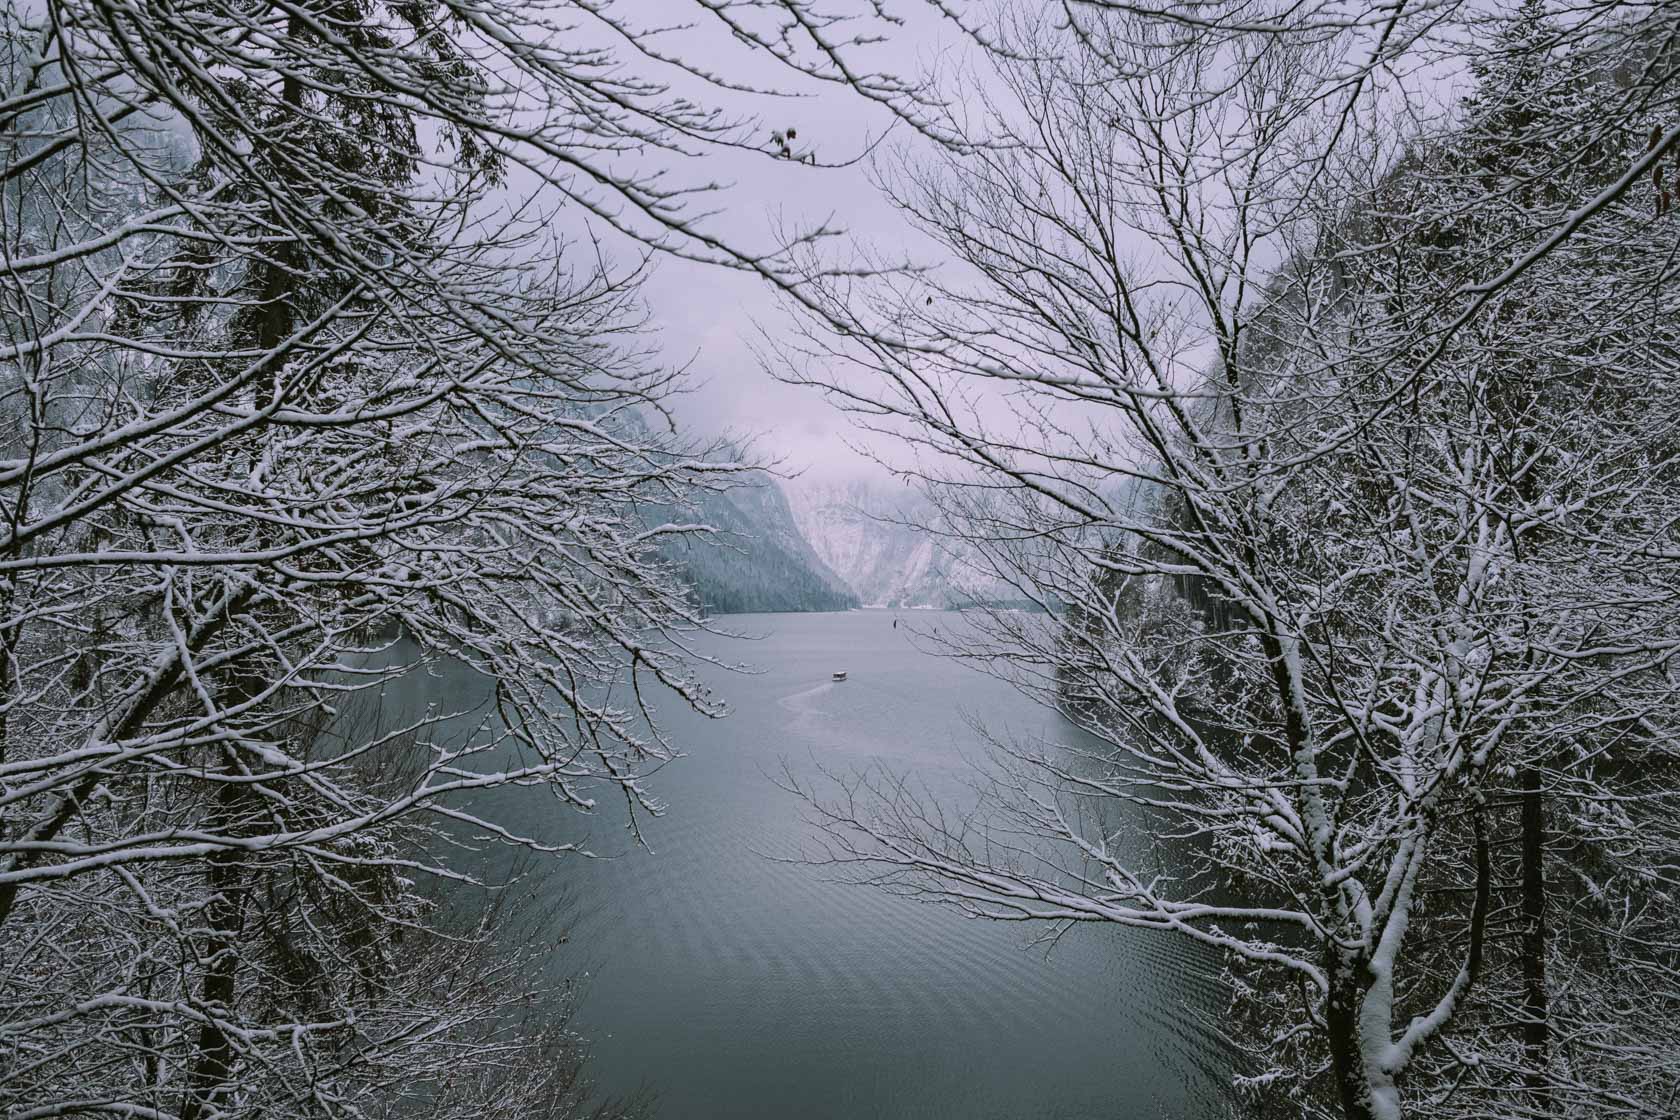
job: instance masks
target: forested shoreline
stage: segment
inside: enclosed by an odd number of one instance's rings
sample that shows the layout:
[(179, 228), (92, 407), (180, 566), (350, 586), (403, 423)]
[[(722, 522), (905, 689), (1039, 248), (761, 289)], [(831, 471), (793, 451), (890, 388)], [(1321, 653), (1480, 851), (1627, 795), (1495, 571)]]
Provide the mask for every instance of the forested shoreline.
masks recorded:
[[(1260, 3), (960, 6), (809, 0), (630, 7), (470, 0), (48, 0), (0, 7), (0, 1106), (6, 1117), (633, 1117), (655, 1105), (596, 1094), (561, 960), (564, 924), (484, 869), (517, 865), (560, 882), (585, 848), (514, 828), (508, 804), (583, 816), (611, 798), (637, 844), (664, 765), (695, 766), (661, 712), (725, 718), (725, 698), (699, 675), (735, 664), (698, 641), (716, 611), (853, 608), (859, 599), (814, 552), (751, 443), (690, 431), (646, 277), (664, 259), (752, 278), (786, 307), (788, 327), (758, 341), (765, 372), (835, 404), (883, 473), (917, 488), (924, 533), (976, 571), (989, 604), (915, 638), (1068, 716), (1080, 735), (1034, 742), (981, 726), (980, 806), (944, 806), (891, 766), (782, 778), (819, 828), (809, 870), (1047, 931), (1078, 922), (1142, 928), (1219, 952), (1239, 1065), (1230, 1108), (1243, 1116), (1665, 1117), (1680, 1103), (1680, 165), (1680, 4)], [(838, 176), (859, 163), (915, 239), (845, 243), (831, 215), (743, 238), (720, 159)], [(453, 735), (445, 697), (399, 723), (380, 717), (379, 690), (447, 663), (490, 696), (474, 735)], [(787, 82), (879, 116), (882, 136), (842, 154), (788, 124)], [(925, 20), (962, 45), (954, 75), (904, 63)], [(709, 60), (707, 34), (739, 51), (739, 74)], [(1151, 853), (1171, 843), (1194, 855), (1168, 872)]]
[[(1624, 11), (1602, 20), (1528, 1), (1478, 21), (1474, 38), (1416, 62), (1460, 67), (1448, 110), (1430, 118), (1398, 70), (1326, 99), (1323, 76), (1351, 63), (1332, 32), (1280, 20), (1269, 29), (1107, 7), (1066, 23), (1024, 15), (1001, 33), (984, 128), (994, 147), (901, 162), (884, 185), (913, 223), (965, 266), (950, 279), (879, 285), (866, 302), (838, 283), (789, 360), (861, 364), (874, 381), (811, 377), (879, 428), (890, 414), (925, 448), (921, 480), (962, 539), (1063, 623), (1049, 629), (1007, 614), (944, 648), (1066, 713), (1097, 745), (993, 739), (984, 836), (888, 768), (800, 787), (831, 837), (826, 858), (868, 882), (999, 920), (1117, 924), (1189, 939), (1225, 954), (1241, 1111), (1276, 1116), (1656, 1116), (1674, 1108), (1680, 784), (1674, 725), (1674, 202), (1677, 194), (1668, 13)], [(982, 382), (1013, 398), (1017, 426), (972, 404)], [(1148, 853), (1172, 838), (1196, 855), (1174, 869)]]

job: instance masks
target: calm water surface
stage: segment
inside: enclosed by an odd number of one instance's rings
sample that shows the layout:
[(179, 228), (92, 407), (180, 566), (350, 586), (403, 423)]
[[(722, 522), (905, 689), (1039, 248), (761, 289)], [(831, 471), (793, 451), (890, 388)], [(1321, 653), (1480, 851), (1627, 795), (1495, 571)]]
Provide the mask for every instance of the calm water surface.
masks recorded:
[[(961, 794), (960, 779), (980, 751), (965, 715), (1020, 733), (1069, 733), (1060, 720), (985, 677), (914, 649), (909, 627), (961, 626), (961, 616), (909, 611), (897, 631), (890, 611), (839, 614), (735, 616), (726, 625), (764, 637), (751, 643), (707, 639), (707, 649), (760, 668), (756, 675), (716, 674), (711, 681), (734, 710), (723, 722), (669, 710), (665, 724), (687, 755), (650, 781), (670, 810), (643, 826), (651, 851), (632, 848), (609, 810), (591, 824), (591, 846), (620, 858), (570, 863), (561, 874), (580, 912), (563, 966), (576, 969), (579, 951), (592, 963), (577, 1026), (595, 1045), (596, 1078), (609, 1093), (655, 1088), (662, 1120), (722, 1118), (1007, 1118), (1011, 1120), (1216, 1116), (1220, 1109), (1223, 1064), (1208, 1019), (1220, 1004), (1207, 959), (1176, 940), (1136, 930), (1075, 929), (1049, 954), (1028, 944), (1033, 928), (968, 920), (950, 910), (835, 881), (820, 868), (776, 862), (809, 846), (815, 834), (797, 801), (773, 783), (783, 762), (802, 775), (822, 766), (844, 772), (878, 760), (925, 777), (932, 787)], [(828, 679), (837, 667), (851, 674), (843, 684)]]

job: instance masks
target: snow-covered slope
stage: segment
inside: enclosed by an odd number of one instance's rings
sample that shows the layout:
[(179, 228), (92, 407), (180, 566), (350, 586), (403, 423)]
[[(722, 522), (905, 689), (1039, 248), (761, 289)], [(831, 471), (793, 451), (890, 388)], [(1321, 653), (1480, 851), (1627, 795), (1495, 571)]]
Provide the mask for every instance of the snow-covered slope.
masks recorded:
[(697, 601), (716, 613), (778, 611), (843, 610), (857, 605), (857, 599), (844, 582), (813, 552), (798, 528), (779, 484), (767, 474), (755, 473), (745, 482), (724, 492), (700, 495), (692, 514), (718, 531), (719, 536), (710, 541), (685, 540), (665, 548), (666, 557), (680, 568)]
[(949, 543), (914, 527), (932, 519), (933, 511), (923, 498), (903, 486), (863, 481), (824, 483), (798, 479), (785, 488), (797, 525), (818, 557), (854, 591), (865, 606), (928, 607), (958, 607), (988, 597), (991, 588)]

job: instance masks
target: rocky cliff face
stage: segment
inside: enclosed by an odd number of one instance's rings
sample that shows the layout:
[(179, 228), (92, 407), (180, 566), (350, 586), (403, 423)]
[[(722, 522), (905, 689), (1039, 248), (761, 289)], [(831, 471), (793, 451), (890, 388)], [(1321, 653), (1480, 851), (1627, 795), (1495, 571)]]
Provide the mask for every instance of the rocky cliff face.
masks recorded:
[(994, 589), (964, 558), (960, 548), (916, 527), (932, 520), (935, 513), (923, 497), (900, 485), (859, 481), (835, 484), (796, 480), (787, 488), (794, 519), (815, 554), (856, 593), (864, 606), (953, 608), (989, 598)]
[(960, 543), (947, 541), (919, 527), (937, 520), (933, 506), (910, 488), (883, 482), (782, 482), (762, 474), (723, 493), (702, 496), (696, 508), (682, 515), (715, 526), (720, 535), (711, 542), (688, 541), (669, 546), (663, 556), (681, 570), (697, 601), (715, 613), (841, 610), (858, 606), (949, 609), (1012, 600), (1011, 588), (981, 572)]
[(681, 542), (668, 547), (664, 557), (681, 569), (697, 601), (714, 613), (844, 610), (858, 605), (858, 598), (812, 549), (798, 527), (781, 488), (769, 475), (755, 475), (750, 482), (721, 493), (703, 495), (692, 515), (720, 531), (714, 540)]

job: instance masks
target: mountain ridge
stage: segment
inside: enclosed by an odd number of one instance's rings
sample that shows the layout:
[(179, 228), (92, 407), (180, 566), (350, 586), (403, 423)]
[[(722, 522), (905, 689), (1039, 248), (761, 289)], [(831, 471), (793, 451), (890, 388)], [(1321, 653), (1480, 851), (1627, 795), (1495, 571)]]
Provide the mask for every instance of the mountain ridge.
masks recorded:
[(666, 545), (660, 554), (679, 571), (696, 603), (712, 614), (846, 610), (860, 605), (856, 594), (814, 551), (796, 523), (784, 491), (772, 476), (758, 471), (728, 489), (699, 494), (691, 505), (693, 515), (717, 531), (710, 539), (685, 539)]
[(979, 576), (975, 565), (962, 554), (960, 543), (946, 540), (922, 526), (937, 524), (937, 512), (927, 499), (911, 489), (857, 479), (835, 483), (800, 480), (789, 488), (788, 496), (795, 522), (817, 556), (855, 593), (865, 607), (954, 609), (988, 599), (992, 582)]

